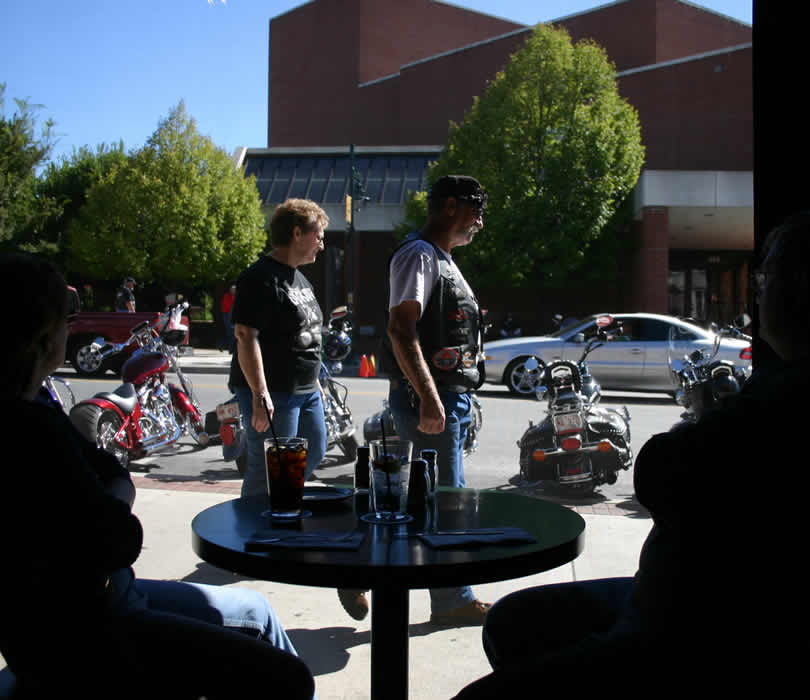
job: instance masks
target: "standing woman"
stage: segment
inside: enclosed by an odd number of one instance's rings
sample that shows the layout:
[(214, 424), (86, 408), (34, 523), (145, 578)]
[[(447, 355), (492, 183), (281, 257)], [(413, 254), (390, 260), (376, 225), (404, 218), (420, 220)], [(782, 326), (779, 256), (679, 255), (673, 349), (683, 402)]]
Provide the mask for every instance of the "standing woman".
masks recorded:
[(0, 260), (0, 295), (23, 299), (7, 317), (4, 341), (0, 346), (0, 423), (7, 431), (0, 468), (0, 550), (4, 566), (0, 582), (0, 650), (27, 697), (60, 697), (71, 692), (79, 697), (143, 697), (149, 694), (177, 698), (244, 698), (258, 686), (279, 690), (279, 697), (313, 698), (313, 681), (264, 596), (250, 590), (179, 582), (136, 579), (131, 568), (141, 550), (144, 531), (131, 509), (136, 492), (129, 474), (113, 457), (79, 435), (63, 412), (35, 400), (42, 380), (64, 362), (69, 308), (66, 281), (49, 263), (23, 255), (1, 255)]
[(237, 397), (247, 432), (248, 463), (241, 493), (242, 497), (266, 493), (264, 440), (272, 437), (268, 415), (272, 418), (275, 434), (279, 436), (299, 436), (308, 439), (306, 475), (308, 480), (323, 458), (327, 444), (321, 388), (318, 382), (321, 364), (321, 333), (323, 317), (311, 284), (297, 268), (314, 262), (318, 253), (323, 250), (324, 230), (328, 224), (328, 217), (318, 205), (308, 200), (290, 199), (278, 206), (270, 222), (272, 250), (243, 272), (237, 282), (237, 293), (232, 311), (237, 347), (232, 363), (229, 383)]

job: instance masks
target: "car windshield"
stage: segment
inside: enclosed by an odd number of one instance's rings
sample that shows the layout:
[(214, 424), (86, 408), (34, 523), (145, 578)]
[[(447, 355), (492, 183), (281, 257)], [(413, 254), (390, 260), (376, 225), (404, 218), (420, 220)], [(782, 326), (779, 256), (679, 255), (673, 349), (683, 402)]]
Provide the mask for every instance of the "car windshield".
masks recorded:
[(603, 314), (595, 314), (586, 318), (580, 319), (576, 319), (572, 318), (568, 319), (564, 319), (561, 323), (561, 327), (548, 335), (548, 337), (560, 337), (567, 334), (576, 327), (577, 327), (587, 322), (590, 323)]

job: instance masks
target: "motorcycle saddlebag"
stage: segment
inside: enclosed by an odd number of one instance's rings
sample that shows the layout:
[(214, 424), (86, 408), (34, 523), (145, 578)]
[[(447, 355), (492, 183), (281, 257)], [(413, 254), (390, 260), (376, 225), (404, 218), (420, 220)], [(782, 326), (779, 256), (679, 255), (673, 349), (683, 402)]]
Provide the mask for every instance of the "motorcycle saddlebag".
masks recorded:
[(589, 430), (597, 437), (603, 437), (607, 438), (616, 437), (623, 437), (627, 431), (627, 424), (620, 414), (612, 411), (602, 409), (593, 411), (587, 415), (587, 421)]
[(555, 460), (549, 459), (538, 461), (533, 458), (533, 454), (536, 449), (549, 449), (553, 447), (553, 435), (550, 420), (547, 418), (539, 424), (528, 428), (522, 437), (519, 443), (520, 454), (519, 459), (521, 474), (530, 481), (551, 480), (556, 479)]

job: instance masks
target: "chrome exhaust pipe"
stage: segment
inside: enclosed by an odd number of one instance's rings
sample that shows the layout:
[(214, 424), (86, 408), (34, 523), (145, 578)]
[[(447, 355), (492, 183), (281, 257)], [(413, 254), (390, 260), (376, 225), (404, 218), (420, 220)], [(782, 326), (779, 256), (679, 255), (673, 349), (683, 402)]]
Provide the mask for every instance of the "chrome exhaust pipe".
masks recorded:
[[(174, 420), (174, 429), (171, 433), (169, 430), (163, 432), (145, 439), (142, 444), (145, 454), (149, 454), (176, 442), (180, 437), (182, 433), (182, 427), (178, 425)], [(154, 415), (148, 413), (145, 415), (154, 421), (157, 425), (159, 423)]]

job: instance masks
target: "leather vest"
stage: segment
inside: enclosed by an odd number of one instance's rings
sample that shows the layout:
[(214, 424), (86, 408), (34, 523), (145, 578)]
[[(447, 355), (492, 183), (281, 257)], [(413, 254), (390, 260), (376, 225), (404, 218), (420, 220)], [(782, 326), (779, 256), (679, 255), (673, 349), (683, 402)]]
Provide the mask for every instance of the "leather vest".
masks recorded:
[[(476, 298), (438, 248), (434, 244), (439, 262), (439, 277), (431, 292), (424, 310), (417, 324), (417, 331), (423, 355), (437, 388), (462, 393), (477, 389), (483, 377), (479, 373), (479, 356), (483, 350), (480, 340), (482, 324), (480, 311)], [(384, 330), (380, 360), (381, 369), (392, 378), (401, 380), (404, 376), (396, 361), (388, 334)], [(391, 258), (404, 245), (414, 239), (408, 239), (394, 251), (388, 263), (390, 269)], [(388, 316), (386, 312), (386, 330)]]

